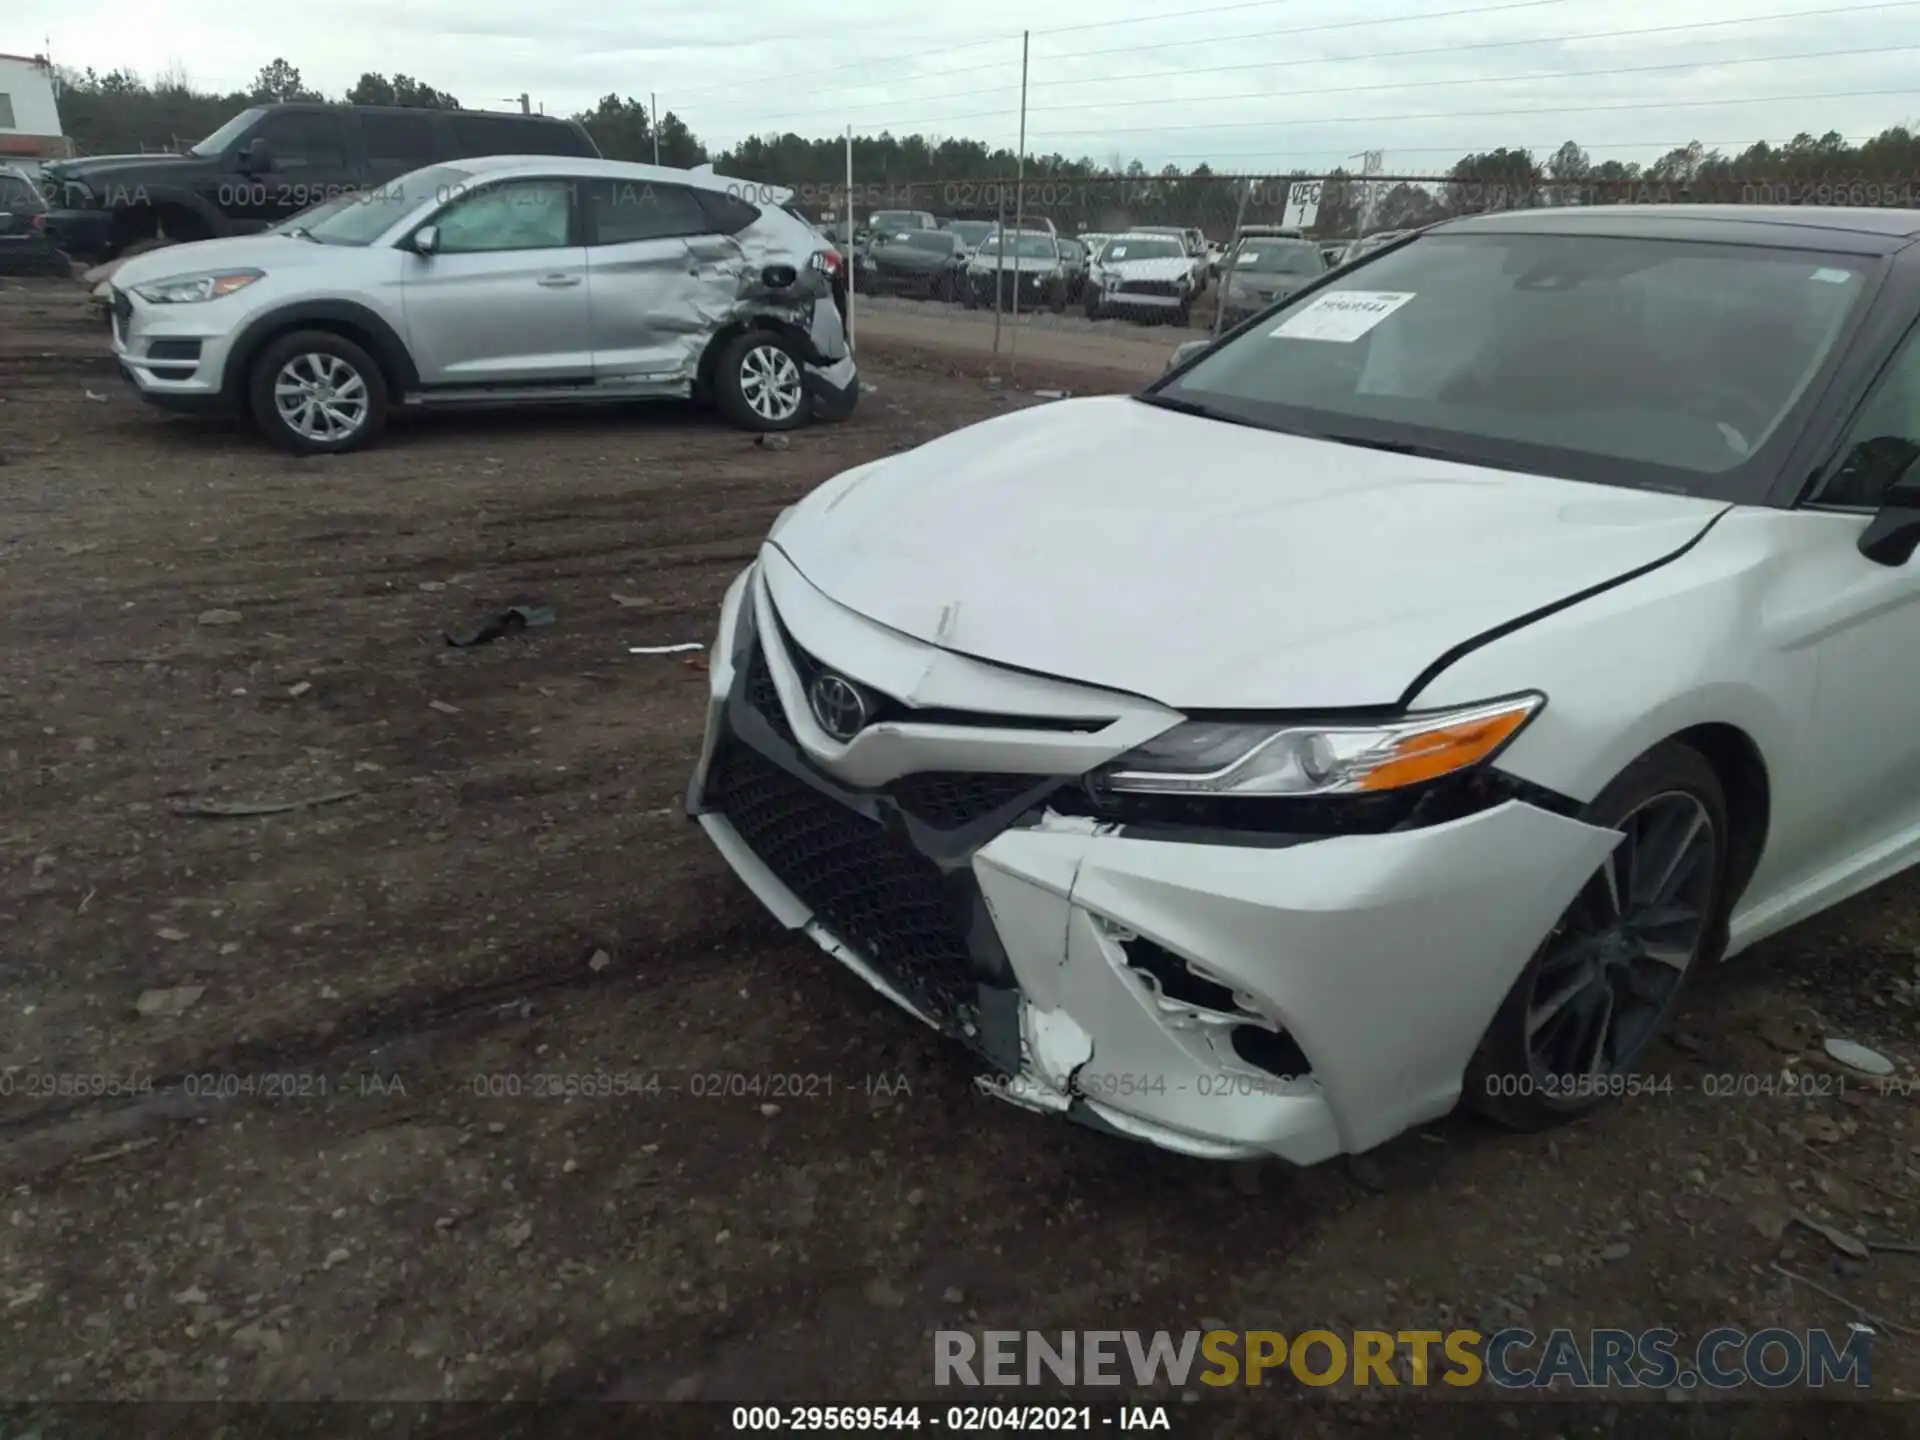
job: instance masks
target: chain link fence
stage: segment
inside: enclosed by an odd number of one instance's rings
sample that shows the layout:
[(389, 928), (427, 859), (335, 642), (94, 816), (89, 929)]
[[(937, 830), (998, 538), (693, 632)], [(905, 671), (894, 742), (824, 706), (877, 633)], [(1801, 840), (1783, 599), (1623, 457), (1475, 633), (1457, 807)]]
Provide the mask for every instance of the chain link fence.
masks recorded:
[[(851, 268), (857, 296), (910, 298), (1002, 319), (1085, 307), (1084, 256), (1059, 242), (1149, 227), (1199, 231), (1214, 262), (1200, 278), (1191, 305), (1131, 318), (1209, 328), (1218, 302), (1221, 263), (1246, 227), (1293, 226), (1336, 258), (1346, 245), (1373, 233), (1418, 227), (1457, 215), (1542, 207), (1665, 204), (1806, 205), (1920, 209), (1920, 175), (1881, 175), (1850, 171), (1813, 176), (1537, 179), (1464, 181), (1445, 175), (1304, 176), (1296, 175), (1209, 175), (977, 180), (874, 181), (794, 187), (796, 207), (846, 248), (852, 213)], [(1050, 232), (1069, 254), (1058, 286), (1006, 284), (1008, 267), (1023, 274), (1026, 266), (1011, 259), (998, 268), (966, 258), (995, 227), (1014, 228)], [(900, 238), (937, 227), (965, 238), (941, 265), (936, 242)]]

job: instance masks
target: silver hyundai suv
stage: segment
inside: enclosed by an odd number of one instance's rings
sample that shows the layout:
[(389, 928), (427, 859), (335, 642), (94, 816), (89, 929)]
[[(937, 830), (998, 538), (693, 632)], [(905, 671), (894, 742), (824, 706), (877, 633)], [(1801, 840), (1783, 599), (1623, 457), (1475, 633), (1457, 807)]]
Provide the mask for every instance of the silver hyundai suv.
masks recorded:
[(391, 408), (703, 397), (745, 430), (774, 431), (851, 414), (860, 388), (834, 289), (839, 259), (806, 224), (781, 207), (789, 192), (711, 173), (591, 159), (526, 156), (477, 159), (422, 168), (382, 187), (334, 199), (263, 233), (173, 246), (129, 259), (113, 277), (113, 350), (121, 371), (150, 403), (177, 410), (248, 415), (275, 442), (297, 453), (343, 453), (376, 439)]

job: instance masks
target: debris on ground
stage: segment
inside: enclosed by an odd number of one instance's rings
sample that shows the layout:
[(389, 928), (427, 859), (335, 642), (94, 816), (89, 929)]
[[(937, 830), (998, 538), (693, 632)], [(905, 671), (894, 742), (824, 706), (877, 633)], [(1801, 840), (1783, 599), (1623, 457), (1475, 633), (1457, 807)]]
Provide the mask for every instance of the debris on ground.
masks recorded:
[(655, 602), (651, 597), (641, 596), (631, 596), (615, 593), (608, 597), (617, 605), (623, 608), (644, 608), (651, 607)]
[(89, 389), (84, 391), (85, 399), (91, 402), (105, 403), (108, 397), (106, 395), (97, 393)]
[(226, 626), (240, 623), (243, 617), (239, 611), (215, 608), (200, 612), (196, 618), (196, 623), (206, 626)]
[(629, 653), (637, 655), (660, 655), (702, 651), (706, 647), (700, 642), (687, 642), (676, 644), (657, 646), (629, 646)]
[(151, 1018), (176, 1018), (190, 1009), (205, 992), (203, 985), (184, 985), (165, 989), (151, 989), (143, 992), (136, 1001), (136, 1013)]
[(442, 700), (434, 699), (429, 702), (429, 708), (444, 714), (453, 715), (461, 713), (460, 708)]
[(761, 434), (755, 441), (756, 446), (763, 449), (779, 451), (789, 448), (791, 442), (789, 437), (783, 434)]
[(1843, 1038), (1829, 1038), (1824, 1042), (1823, 1049), (1827, 1055), (1844, 1066), (1863, 1074), (1876, 1077), (1885, 1077), (1894, 1074), (1895, 1066), (1889, 1058), (1859, 1043)]
[(1866, 1260), (1869, 1256), (1869, 1248), (1866, 1242), (1856, 1236), (1804, 1214), (1794, 1216), (1794, 1221), (1803, 1228), (1825, 1239), (1837, 1249), (1852, 1258)]
[(447, 644), (461, 648), (469, 648), (490, 642), (521, 630), (551, 626), (555, 620), (554, 612), (548, 607), (537, 605), (515, 605), (483, 620), (461, 632), (444, 632)]
[(355, 797), (362, 792), (357, 789), (345, 789), (315, 796), (283, 801), (248, 802), (214, 800), (176, 805), (173, 810), (175, 815), (197, 818), (247, 818), (285, 813), (333, 804)]
[(311, 683), (306, 681), (300, 681), (289, 687), (287, 692), (290, 698), (298, 699), (311, 691), (313, 687)]
[(1041, 389), (1033, 392), (1036, 398), (1043, 400), (1063, 400), (1072, 397), (1072, 391), (1053, 389)]

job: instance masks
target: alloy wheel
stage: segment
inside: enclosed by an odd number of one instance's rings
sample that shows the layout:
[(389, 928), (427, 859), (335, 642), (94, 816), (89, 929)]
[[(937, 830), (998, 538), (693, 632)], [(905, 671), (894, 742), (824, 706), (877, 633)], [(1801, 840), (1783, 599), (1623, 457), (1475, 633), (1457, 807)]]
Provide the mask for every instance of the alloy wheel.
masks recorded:
[(351, 437), (366, 424), (371, 404), (365, 378), (343, 357), (321, 352), (308, 352), (291, 357), (279, 370), (274, 383), (274, 402), (282, 423), (305, 439), (334, 445)]
[(1720, 859), (1720, 839), (1705, 804), (1687, 791), (1667, 791), (1646, 799), (1617, 825), (1623, 838), (1580, 895), (1548, 941), (1528, 999), (1525, 1043), (1532, 1073), (1561, 1080), (1615, 1073), (1637, 1060), (1699, 952), (1706, 937)]
[(740, 385), (742, 394), (753, 411), (766, 421), (781, 422), (791, 419), (800, 410), (804, 392), (799, 366), (787, 351), (775, 345), (765, 344), (751, 348), (741, 360)]

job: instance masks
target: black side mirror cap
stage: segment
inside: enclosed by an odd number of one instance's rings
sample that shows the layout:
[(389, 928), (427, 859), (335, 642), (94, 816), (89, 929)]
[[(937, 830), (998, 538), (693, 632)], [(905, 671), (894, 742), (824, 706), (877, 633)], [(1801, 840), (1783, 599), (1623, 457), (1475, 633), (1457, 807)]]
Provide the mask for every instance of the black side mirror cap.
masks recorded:
[[(1908, 462), (1899, 475), (1884, 490), (1876, 513), (1857, 541), (1857, 547), (1862, 555), (1876, 563), (1892, 567), (1904, 566), (1920, 546), (1920, 455), (1914, 455), (1911, 442), (1896, 440), (1891, 443), (1899, 446)], [(1856, 462), (1870, 459), (1870, 452), (1887, 445), (1889, 441), (1875, 440), (1855, 449)]]
[(248, 143), (243, 152), (243, 169), (249, 173), (260, 174), (271, 172), (273, 166), (271, 148), (264, 137), (256, 137)]

